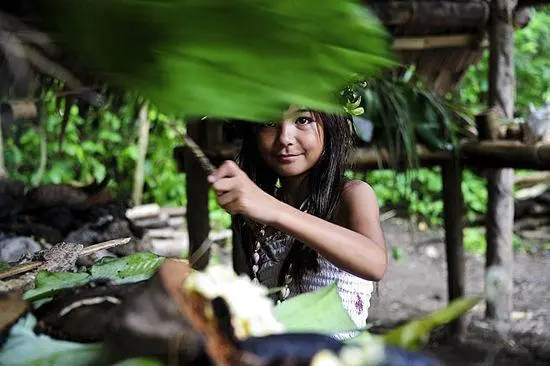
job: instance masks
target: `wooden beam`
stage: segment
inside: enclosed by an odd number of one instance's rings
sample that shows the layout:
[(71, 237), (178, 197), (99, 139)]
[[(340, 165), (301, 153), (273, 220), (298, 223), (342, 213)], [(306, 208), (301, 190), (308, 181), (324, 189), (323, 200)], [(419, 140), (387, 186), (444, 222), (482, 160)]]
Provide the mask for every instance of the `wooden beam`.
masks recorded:
[(394, 37), (392, 48), (399, 51), (412, 51), (430, 49), (461, 47), (485, 47), (489, 44), (487, 41), (474, 34), (453, 34), (455, 35), (433, 36), (411, 37)]
[[(448, 296), (449, 302), (464, 296), (465, 292), (464, 285), (465, 275), (463, 233), (464, 223), (464, 203), (461, 185), (463, 168), (458, 158), (452, 158), (442, 166), (442, 176), (444, 208), (445, 243), (446, 249)], [(465, 330), (465, 322), (463, 317), (457, 319), (450, 324), (450, 330), (452, 335), (461, 336)]]
[(550, 145), (527, 145), (519, 142), (509, 141), (484, 141), (480, 142), (472, 141), (461, 144), (461, 154), (465, 164), (469, 166), (473, 166), (485, 168), (512, 168), (519, 169), (550, 170)]
[[(550, 170), (550, 144), (542, 145), (527, 145), (520, 142), (508, 140), (499, 140), (497, 141), (466, 141), (460, 144), (460, 159), (465, 166), (484, 168), (507, 168), (541, 170)], [(405, 161), (397, 162), (397, 166), (391, 161), (389, 152), (385, 149), (377, 150), (370, 147), (356, 147), (351, 153), (347, 162), (349, 168), (354, 168), (365, 170), (396, 168), (405, 168)], [(452, 159), (452, 154), (448, 151), (432, 151), (421, 145), (417, 145), (417, 151), (420, 167), (427, 167), (440, 166)], [(233, 160), (239, 147), (233, 146), (220, 147), (217, 152), (211, 151), (207, 155), (213, 161)]]
[[(514, 201), (513, 191), (514, 175), (513, 169), (488, 169), (487, 174), (488, 204), (486, 219), (486, 237), (487, 243), (486, 268), (493, 266), (501, 266), (506, 276), (507, 285), (503, 286), (497, 298), (487, 302), (486, 317), (504, 321), (509, 320), (512, 309), (512, 291), (507, 290), (512, 288), (512, 270), (513, 258), (512, 241), (513, 235)], [(513, 11), (518, 2), (514, 0), (493, 0), (492, 5), (492, 15), (489, 28), (490, 46), (489, 69), (489, 108), (494, 109), (502, 119), (512, 120), (515, 100), (514, 40)]]
[[(353, 150), (350, 155), (347, 162), (349, 167), (354, 167), (364, 170), (388, 168), (405, 168), (406, 166), (405, 161), (393, 162), (387, 149), (376, 150), (372, 148), (365, 147), (361, 147)], [(424, 147), (419, 145), (416, 149), (420, 166), (425, 167), (439, 166), (450, 159), (450, 153), (445, 151), (431, 151)]]
[[(186, 209), (187, 215), (187, 223), (189, 239), (189, 257), (199, 249), (204, 241), (208, 238), (210, 228), (209, 217), (208, 198), (209, 186), (207, 180), (207, 175), (197, 158), (188, 149), (184, 149), (184, 162), (183, 166), (186, 174), (186, 183), (187, 205)], [(205, 133), (204, 126), (201, 122), (194, 121), (187, 124), (187, 134), (200, 145), (204, 147)], [(202, 269), (206, 267), (209, 261), (210, 253), (209, 248), (206, 253), (199, 258), (194, 264), (194, 269)]]

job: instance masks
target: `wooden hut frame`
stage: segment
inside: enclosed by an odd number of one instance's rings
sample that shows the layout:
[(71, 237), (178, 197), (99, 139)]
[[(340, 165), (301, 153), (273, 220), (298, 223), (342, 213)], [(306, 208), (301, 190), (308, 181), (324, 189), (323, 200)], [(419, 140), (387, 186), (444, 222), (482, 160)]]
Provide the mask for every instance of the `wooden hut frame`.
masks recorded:
[[(464, 75), (469, 66), (479, 61), (485, 47), (489, 46), (490, 55), (489, 96), (489, 107), (495, 107), (500, 116), (511, 118), (514, 107), (515, 81), (513, 59), (513, 32), (515, 27), (526, 25), (520, 16), (526, 7), (545, 3), (549, 0), (494, 0), (490, 2), (481, 0), (418, 0), (414, 1), (398, 0), (389, 1), (363, 0), (376, 13), (394, 37), (393, 47), (405, 64), (414, 64), (419, 75), (438, 92), (453, 90)], [(486, 266), (502, 265), (511, 280), (513, 205), (513, 168), (522, 168), (546, 170), (550, 168), (550, 146), (527, 146), (521, 143), (498, 141), (471, 141), (461, 145), (456, 158), (447, 152), (432, 152), (419, 148), (420, 163), (424, 166), (441, 166), (443, 183), (445, 240), (447, 265), (448, 301), (465, 296), (464, 283), (465, 277), (463, 235), (464, 202), (461, 190), (463, 166), (480, 166), (489, 169), (488, 189), (489, 197), (487, 216), (487, 249)], [(187, 174), (188, 224), (190, 235), (190, 254), (198, 249), (209, 232), (208, 209), (208, 187), (203, 170), (188, 157), (184, 168)], [(206, 123), (190, 123), (188, 133), (216, 161), (234, 158), (235, 150), (223, 148), (221, 126)], [(511, 293), (503, 293), (502, 297), (488, 306), (487, 316), (507, 320), (512, 310)], [(352, 158), (355, 167), (375, 169), (379, 167), (380, 155), (372, 150), (362, 148), (356, 150)], [(459, 336), (465, 331), (464, 319), (459, 319), (450, 325), (451, 334)], [(197, 267), (204, 267), (208, 260), (206, 256)], [(382, 162), (387, 161), (387, 153), (382, 152)]]

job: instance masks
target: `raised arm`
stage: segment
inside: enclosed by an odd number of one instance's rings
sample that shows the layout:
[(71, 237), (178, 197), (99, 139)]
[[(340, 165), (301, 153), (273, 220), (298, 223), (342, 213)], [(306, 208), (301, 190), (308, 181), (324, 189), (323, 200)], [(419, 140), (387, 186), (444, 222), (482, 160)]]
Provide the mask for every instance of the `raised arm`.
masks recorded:
[(342, 200), (335, 224), (301, 211), (269, 195), (256, 186), (234, 162), (226, 162), (208, 178), (217, 194), (218, 201), (230, 214), (242, 214), (257, 222), (271, 226), (287, 233), (314, 249), (338, 267), (362, 278), (377, 281), (382, 278), (387, 266), (387, 254), (379, 219), (379, 210), (376, 198), (370, 186), (363, 182), (358, 181), (348, 182), (342, 193)]

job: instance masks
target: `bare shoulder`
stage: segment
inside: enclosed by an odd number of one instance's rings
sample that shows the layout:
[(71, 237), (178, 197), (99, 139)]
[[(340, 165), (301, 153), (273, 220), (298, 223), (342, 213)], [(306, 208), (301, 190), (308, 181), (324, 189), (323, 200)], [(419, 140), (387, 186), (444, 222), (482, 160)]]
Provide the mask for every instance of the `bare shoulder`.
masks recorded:
[(367, 183), (363, 181), (357, 180), (351, 180), (346, 182), (342, 190), (341, 196), (344, 204), (354, 203), (358, 201), (361, 203), (369, 202), (374, 203), (378, 206), (376, 196), (374, 191), (372, 187)]
[(341, 201), (337, 216), (338, 222), (342, 225), (369, 238), (382, 248), (385, 248), (385, 243), (380, 222), (378, 201), (373, 188), (365, 182), (357, 180), (352, 180), (345, 183), (341, 193)]
[(341, 193), (341, 199), (337, 216), (339, 221), (347, 226), (352, 225), (353, 221), (364, 222), (377, 222), (379, 217), (379, 208), (377, 199), (374, 191), (370, 185), (363, 181), (356, 180), (352, 180), (345, 183)]

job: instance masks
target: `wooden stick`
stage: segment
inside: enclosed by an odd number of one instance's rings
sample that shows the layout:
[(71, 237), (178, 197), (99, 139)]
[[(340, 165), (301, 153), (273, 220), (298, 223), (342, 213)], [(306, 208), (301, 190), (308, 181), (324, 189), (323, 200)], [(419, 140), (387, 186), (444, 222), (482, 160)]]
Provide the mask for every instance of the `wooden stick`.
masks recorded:
[(115, 239), (109, 241), (103, 242), (86, 247), (80, 252), (79, 256), (84, 256), (89, 255), (101, 250), (106, 249), (112, 248), (117, 246), (127, 244), (131, 240), (130, 236), (125, 238)]
[(149, 138), (149, 128), (150, 124), (148, 116), (148, 107), (146, 103), (141, 106), (139, 113), (139, 129), (138, 152), (138, 159), (137, 159), (134, 177), (134, 183), (132, 195), (132, 200), (134, 205), (141, 205), (143, 196), (144, 178), (144, 170)]
[(0, 280), (30, 271), (31, 271), (40, 267), (45, 263), (42, 261), (33, 261), (35, 262), (30, 262), (14, 266), (4, 271), (0, 272)]
[[(34, 261), (17, 265), (16, 265), (4, 271), (0, 272), (0, 280), (37, 269), (46, 263), (43, 261)], [(104, 242), (89, 246), (85, 248), (79, 253), (79, 257), (89, 255), (101, 250), (110, 248), (128, 243), (132, 239), (129, 237), (125, 237), (127, 238), (116, 239)]]

